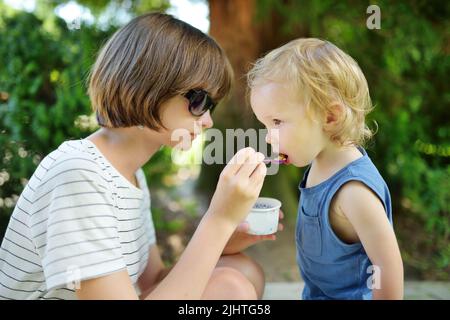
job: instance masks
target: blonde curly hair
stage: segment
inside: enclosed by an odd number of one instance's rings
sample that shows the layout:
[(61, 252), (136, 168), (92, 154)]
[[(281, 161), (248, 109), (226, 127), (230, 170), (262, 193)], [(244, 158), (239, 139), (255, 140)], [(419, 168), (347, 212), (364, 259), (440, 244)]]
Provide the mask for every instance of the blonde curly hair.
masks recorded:
[(351, 144), (362, 145), (374, 134), (365, 123), (365, 117), (373, 108), (371, 101), (367, 82), (363, 73), (355, 60), (336, 46), (330, 42), (314, 38), (301, 38), (292, 41), (278, 48), (273, 50), (257, 61), (247, 75), (248, 84), (250, 90), (256, 86), (279, 81), (288, 83), (293, 89), (295, 94), (306, 107), (307, 112), (311, 117), (324, 119), (328, 111), (337, 103), (343, 106), (341, 116), (333, 130), (328, 132), (331, 140), (341, 145)]

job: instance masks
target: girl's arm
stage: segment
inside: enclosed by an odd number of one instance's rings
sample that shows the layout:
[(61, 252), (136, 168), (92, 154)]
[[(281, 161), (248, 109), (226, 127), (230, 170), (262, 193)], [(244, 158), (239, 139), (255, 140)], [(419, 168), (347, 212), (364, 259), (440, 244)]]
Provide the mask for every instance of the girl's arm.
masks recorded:
[(403, 299), (403, 288), (404, 282), (403, 265), (401, 255), (393, 229), (388, 219), (383, 205), (379, 198), (367, 187), (362, 182), (352, 181), (343, 186), (339, 191), (336, 197), (336, 203), (338, 207), (345, 215), (352, 225), (356, 232), (370, 259), (374, 266), (371, 277), (375, 280), (373, 288), (373, 299)]
[[(124, 270), (119, 273), (104, 277), (83, 282), (83, 290), (78, 291), (78, 295), (83, 295), (83, 299), (96, 299), (96, 297), (103, 296), (106, 300), (105, 292), (110, 292), (111, 294), (110, 298), (113, 299), (118, 297), (118, 295), (122, 295), (124, 299), (134, 297), (135, 293), (134, 288), (131, 290), (127, 290), (131, 284), (130, 283), (128, 273)], [(137, 282), (139, 288), (141, 292), (139, 298), (143, 300), (167, 274), (170, 270), (170, 268), (165, 268), (164, 264), (161, 258), (157, 245), (154, 244), (149, 247), (148, 262), (146, 268), (140, 276)], [(125, 290), (120, 289), (125, 287)]]
[(171, 268), (167, 268), (165, 267), (160, 255), (159, 250), (156, 244), (154, 244), (149, 247), (148, 262), (146, 268), (140, 276), (138, 280), (138, 285), (141, 292), (141, 299), (144, 295), (146, 296), (145, 292), (149, 292), (167, 275)]
[[(200, 299), (209, 279), (225, 245), (234, 230), (234, 227), (216, 219), (213, 215), (207, 213), (202, 220), (193, 237), (180, 259), (170, 272), (149, 295), (140, 297), (143, 299)], [(89, 280), (82, 281), (77, 292), (78, 299), (99, 299), (104, 300), (115, 299), (126, 300), (139, 299), (126, 269), (109, 275)], [(159, 273), (154, 272), (153, 277), (158, 277)]]
[[(145, 299), (200, 299), (228, 240), (238, 225), (249, 211), (259, 195), (267, 170), (263, 161), (265, 155), (255, 152), (251, 147), (239, 150), (222, 172), (208, 211), (204, 216), (193, 236), (179, 260), (168, 274)], [(80, 287), (76, 292), (79, 299), (139, 299), (125, 270), (94, 279), (82, 281)], [(152, 276), (156, 277), (159, 271)]]

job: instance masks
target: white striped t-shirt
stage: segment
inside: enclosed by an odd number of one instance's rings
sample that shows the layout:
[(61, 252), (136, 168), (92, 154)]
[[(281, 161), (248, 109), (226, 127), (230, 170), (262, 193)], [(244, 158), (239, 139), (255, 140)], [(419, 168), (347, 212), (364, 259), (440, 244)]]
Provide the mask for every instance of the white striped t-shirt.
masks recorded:
[(138, 278), (147, 265), (149, 246), (156, 242), (154, 228), (150, 210), (150, 196), (142, 168), (136, 172), (139, 189), (127, 180), (112, 166), (91, 141), (85, 139), (64, 142), (59, 148), (44, 158), (29, 181), (17, 202), (0, 248), (0, 299), (76, 299), (75, 289), (80, 281), (98, 277), (126, 269), (135, 287)]

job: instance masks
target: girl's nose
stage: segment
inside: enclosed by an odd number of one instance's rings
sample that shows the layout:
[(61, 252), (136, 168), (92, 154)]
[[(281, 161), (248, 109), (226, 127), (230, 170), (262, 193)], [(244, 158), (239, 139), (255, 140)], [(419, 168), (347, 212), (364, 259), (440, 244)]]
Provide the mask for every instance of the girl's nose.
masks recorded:
[(207, 129), (212, 127), (213, 125), (213, 121), (210, 114), (210, 112), (209, 110), (201, 116), (199, 120), (201, 124), (202, 128), (206, 128)]

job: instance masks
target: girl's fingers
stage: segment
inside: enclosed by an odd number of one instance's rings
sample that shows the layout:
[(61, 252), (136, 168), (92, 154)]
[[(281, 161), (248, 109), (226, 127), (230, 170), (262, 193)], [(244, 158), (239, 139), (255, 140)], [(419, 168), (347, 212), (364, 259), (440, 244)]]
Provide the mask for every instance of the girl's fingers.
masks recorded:
[(267, 172), (267, 168), (265, 164), (264, 163), (260, 163), (253, 172), (251, 176), (250, 177), (250, 184), (254, 186), (259, 186), (264, 180)]
[(270, 234), (268, 235), (263, 235), (259, 236), (259, 238), (260, 236), (259, 241), (266, 240), (272, 240), (276, 239), (276, 235), (274, 234)]
[[(264, 162), (263, 162), (265, 158), (264, 154), (257, 152), (256, 155), (256, 161), (254, 170), (251, 172), (250, 177), (254, 174), (256, 170), (260, 168), (265, 169), (264, 173), (265, 172), (267, 171), (267, 167)], [(265, 176), (265, 173), (264, 174)]]
[(284, 225), (280, 223), (278, 225), (278, 231), (282, 231), (284, 229)]
[(238, 175), (243, 178), (247, 178), (250, 177), (255, 170), (265, 157), (260, 153), (253, 153), (248, 156), (247, 160), (240, 168), (236, 175)]
[(279, 215), (279, 219), (283, 219), (284, 218), (284, 214), (282, 210), (280, 208)]
[(255, 152), (252, 148), (245, 148), (241, 149), (232, 157), (227, 166), (226, 169), (230, 175), (236, 175), (240, 169), (243, 164), (245, 164), (245, 163), (250, 155)]
[(236, 229), (236, 231), (241, 232), (247, 232), (249, 228), (249, 226), (248, 222), (244, 221), (245, 222), (241, 222)]

